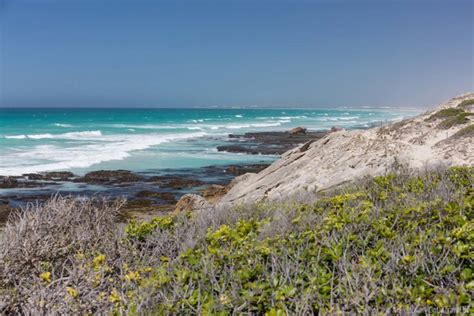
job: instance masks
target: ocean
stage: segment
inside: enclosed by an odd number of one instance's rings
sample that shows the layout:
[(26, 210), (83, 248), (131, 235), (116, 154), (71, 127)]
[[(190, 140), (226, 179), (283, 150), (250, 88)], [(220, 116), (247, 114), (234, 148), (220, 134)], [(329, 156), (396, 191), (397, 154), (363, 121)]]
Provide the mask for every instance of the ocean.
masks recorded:
[(223, 165), (260, 162), (271, 162), (279, 157), (268, 155), (252, 155), (218, 152), (216, 146), (226, 144), (229, 133), (239, 134), (252, 131), (280, 131), (302, 126), (312, 130), (324, 130), (336, 126), (348, 129), (365, 128), (386, 122), (399, 120), (416, 115), (417, 111), (400, 109), (377, 109), (373, 108), (355, 109), (158, 109), (150, 109), (30, 108), (14, 109), (3, 107), (0, 111), (0, 175), (17, 175), (57, 170), (70, 171), (80, 175), (92, 170), (107, 169), (124, 169), (142, 172), (153, 170), (195, 168), (213, 165)]

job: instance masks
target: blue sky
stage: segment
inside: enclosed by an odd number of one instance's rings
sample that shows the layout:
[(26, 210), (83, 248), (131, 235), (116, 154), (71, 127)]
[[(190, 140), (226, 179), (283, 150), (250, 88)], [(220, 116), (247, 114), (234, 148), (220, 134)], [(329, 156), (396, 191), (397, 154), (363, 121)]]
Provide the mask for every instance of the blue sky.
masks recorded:
[(137, 106), (173, 107), (254, 105), (269, 106), (300, 106), (327, 107), (344, 105), (357, 106), (425, 106), (437, 103), (457, 94), (473, 90), (473, 1), (446, 0), (316, 1), (222, 1), (72, 0), (0, 0), (0, 106)]

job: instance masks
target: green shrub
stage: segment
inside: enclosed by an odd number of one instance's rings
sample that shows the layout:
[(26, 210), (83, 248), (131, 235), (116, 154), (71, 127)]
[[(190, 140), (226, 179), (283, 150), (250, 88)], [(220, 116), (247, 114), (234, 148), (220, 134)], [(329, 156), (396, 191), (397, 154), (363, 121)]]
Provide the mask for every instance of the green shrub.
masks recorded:
[(455, 116), (449, 117), (443, 120), (438, 126), (440, 128), (444, 129), (448, 129), (454, 126), (467, 123), (471, 121), (467, 118), (472, 115), (474, 115), (470, 113), (461, 113)]
[(466, 108), (470, 106), (474, 105), (474, 99), (467, 99), (469, 100), (465, 100), (461, 102), (458, 106), (458, 107), (462, 108)]
[[(208, 230), (206, 238), (173, 261), (168, 270), (169, 277), (180, 276), (158, 291), (162, 297), (178, 297), (172, 304), (157, 302), (154, 311), (163, 314), (179, 312), (208, 311), (215, 313), (232, 314), (238, 309), (247, 313), (261, 314), (284, 310), (286, 314), (385, 311), (409, 312), (419, 308), (429, 312), (450, 308), (467, 311), (472, 302), (469, 294), (474, 284), (472, 272), (474, 225), (472, 211), (474, 196), (471, 190), (474, 174), (472, 168), (456, 167), (443, 172), (406, 177), (394, 174), (376, 177), (367, 184), (365, 190), (351, 190), (321, 198), (313, 205), (285, 211), (287, 224), (292, 228), (268, 234), (271, 226), (281, 224), (281, 214), (261, 220), (255, 219), (240, 220), (233, 224), (224, 224)], [(449, 195), (442, 195), (443, 188), (449, 188)], [(194, 286), (199, 287), (190, 293), (187, 289)]]
[(452, 136), (451, 137), (455, 139), (459, 138), (470, 137), (474, 137), (474, 123), (463, 128), (457, 132)]
[[(7, 224), (8, 236), (19, 242), (3, 243), (0, 260), (10, 264), (0, 267), (0, 302), (6, 302), (1, 313), (118, 314), (219, 314), (291, 315), (296, 314), (437, 314), (450, 313), (467, 314), (474, 312), (472, 297), (474, 286), (473, 265), (474, 255), (474, 167), (455, 167), (446, 170), (417, 173), (393, 173), (364, 180), (318, 197), (316, 201), (304, 201), (297, 203), (265, 203), (232, 209), (226, 208), (157, 218), (145, 223), (130, 222), (120, 237), (95, 238), (79, 244), (80, 248), (49, 249), (48, 257), (34, 260), (36, 270), (24, 269), (19, 263), (29, 245), (37, 247), (36, 239), (23, 239), (29, 226), (23, 221)], [(47, 208), (36, 214), (47, 217), (51, 226), (64, 228), (54, 230), (67, 232), (69, 221), (55, 221), (48, 215), (51, 209)], [(82, 237), (95, 230), (93, 217), (90, 223), (81, 225)], [(48, 230), (43, 230), (40, 240), (49, 239)]]
[(142, 241), (151, 233), (158, 228), (165, 229), (171, 228), (174, 224), (173, 220), (173, 216), (165, 216), (161, 217), (154, 217), (151, 221), (147, 222), (142, 222), (140, 223), (135, 220), (131, 220), (125, 228), (125, 232), (128, 238), (137, 240)]
[(439, 111), (431, 115), (431, 116), (425, 120), (428, 121), (443, 120), (438, 124), (438, 128), (447, 129), (457, 125), (464, 124), (470, 122), (469, 117), (470, 116), (474, 115), (473, 113), (467, 112), (461, 108), (448, 108)]
[(427, 117), (426, 121), (433, 121), (439, 119), (443, 119), (448, 118), (455, 117), (461, 114), (465, 113), (466, 112), (462, 109), (458, 108), (446, 108), (448, 109), (443, 109), (433, 114), (428, 118)]

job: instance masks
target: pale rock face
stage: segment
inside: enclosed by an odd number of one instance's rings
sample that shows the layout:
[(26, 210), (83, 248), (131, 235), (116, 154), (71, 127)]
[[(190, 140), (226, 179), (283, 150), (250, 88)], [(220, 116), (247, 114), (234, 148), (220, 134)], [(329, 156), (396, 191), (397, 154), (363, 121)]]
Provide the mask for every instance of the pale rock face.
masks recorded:
[(286, 152), (280, 159), (258, 174), (246, 174), (237, 179), (229, 191), (220, 201), (220, 205), (251, 203), (264, 200), (282, 200), (299, 193), (316, 192), (337, 186), (344, 183), (353, 181), (367, 175), (373, 176), (382, 174), (388, 171), (396, 164), (402, 164), (410, 168), (421, 169), (439, 165), (474, 165), (474, 144), (472, 135), (463, 137), (451, 137), (458, 131), (473, 123), (474, 116), (469, 116), (469, 122), (444, 129), (437, 126), (441, 120), (426, 121), (432, 114), (442, 109), (457, 107), (463, 100), (474, 99), (474, 92), (451, 99), (432, 110), (414, 118), (372, 129), (357, 131), (339, 131), (331, 133), (321, 139)]

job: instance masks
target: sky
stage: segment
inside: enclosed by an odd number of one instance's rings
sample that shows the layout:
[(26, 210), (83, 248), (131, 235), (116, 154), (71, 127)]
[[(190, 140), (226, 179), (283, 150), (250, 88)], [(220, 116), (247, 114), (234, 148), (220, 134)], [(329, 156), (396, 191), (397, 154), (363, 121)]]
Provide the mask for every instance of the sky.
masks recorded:
[(337, 0), (305, 1), (301, 0), (219, 1), (179, 0), (156, 1), (146, 0), (0, 0), (0, 107), (194, 107), (232, 106), (305, 107), (360, 106), (426, 106), (436, 104), (456, 95), (474, 90), (473, 40), (473, 2), (458, 0), (396, 0), (349, 1)]

